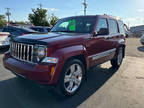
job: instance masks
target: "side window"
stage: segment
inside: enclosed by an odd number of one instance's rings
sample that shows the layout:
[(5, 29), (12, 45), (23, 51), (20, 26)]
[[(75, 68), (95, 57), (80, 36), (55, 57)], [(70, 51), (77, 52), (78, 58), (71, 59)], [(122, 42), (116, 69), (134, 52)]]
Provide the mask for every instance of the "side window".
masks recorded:
[(107, 20), (103, 18), (104, 19), (100, 19), (97, 26), (96, 30), (98, 34), (102, 34), (104, 33), (100, 33), (108, 29)]
[(110, 19), (109, 22), (109, 30), (110, 34), (114, 34), (118, 33), (118, 31), (117, 22), (114, 20)]
[(118, 21), (119, 29), (119, 30), (121, 34), (125, 34), (125, 32), (124, 25), (122, 21)]

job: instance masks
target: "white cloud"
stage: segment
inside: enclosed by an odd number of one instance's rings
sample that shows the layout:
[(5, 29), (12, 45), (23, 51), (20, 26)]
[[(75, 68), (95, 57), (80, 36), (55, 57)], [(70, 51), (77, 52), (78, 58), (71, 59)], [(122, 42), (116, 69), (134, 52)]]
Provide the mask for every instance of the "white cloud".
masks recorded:
[(48, 11), (53, 12), (59, 11), (59, 9), (55, 8), (47, 8)]
[(144, 9), (138, 9), (137, 11), (141, 13), (143, 13), (144, 11)]
[(130, 17), (132, 18), (128, 18), (124, 19), (124, 22), (127, 24), (129, 24), (129, 26), (135, 26), (140, 25), (144, 25), (144, 18), (142, 17)]

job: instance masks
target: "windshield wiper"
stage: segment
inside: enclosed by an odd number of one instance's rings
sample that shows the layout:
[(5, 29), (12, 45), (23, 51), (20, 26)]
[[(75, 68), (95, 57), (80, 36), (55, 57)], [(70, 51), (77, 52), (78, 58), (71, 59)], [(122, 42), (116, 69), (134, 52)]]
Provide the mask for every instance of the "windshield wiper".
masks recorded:
[(73, 32), (74, 33), (76, 31), (50, 31), (53, 32)]

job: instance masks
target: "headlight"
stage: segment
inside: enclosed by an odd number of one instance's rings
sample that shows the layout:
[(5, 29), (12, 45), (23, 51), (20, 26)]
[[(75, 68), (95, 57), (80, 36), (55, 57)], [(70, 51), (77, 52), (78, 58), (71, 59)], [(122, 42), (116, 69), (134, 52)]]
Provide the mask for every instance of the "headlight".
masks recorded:
[(46, 56), (46, 47), (44, 46), (36, 46), (35, 49), (36, 47), (36, 51), (37, 61), (39, 61), (43, 60)]
[(35, 50), (36, 54), (35, 52), (36, 56), (35, 54), (36, 60), (36, 62), (47, 63), (58, 63), (58, 58), (51, 57), (47, 57), (47, 47), (42, 45), (37, 45), (36, 47), (35, 45)]

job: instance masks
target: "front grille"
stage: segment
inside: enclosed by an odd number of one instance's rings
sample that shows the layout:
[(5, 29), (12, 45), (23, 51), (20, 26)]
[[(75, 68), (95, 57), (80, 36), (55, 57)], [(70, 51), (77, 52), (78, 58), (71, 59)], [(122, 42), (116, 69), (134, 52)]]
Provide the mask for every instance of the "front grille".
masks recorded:
[(11, 56), (19, 60), (20, 60), (28, 62), (33, 62), (34, 49), (33, 45), (23, 44), (24, 43), (11, 42), (10, 45), (10, 52)]

